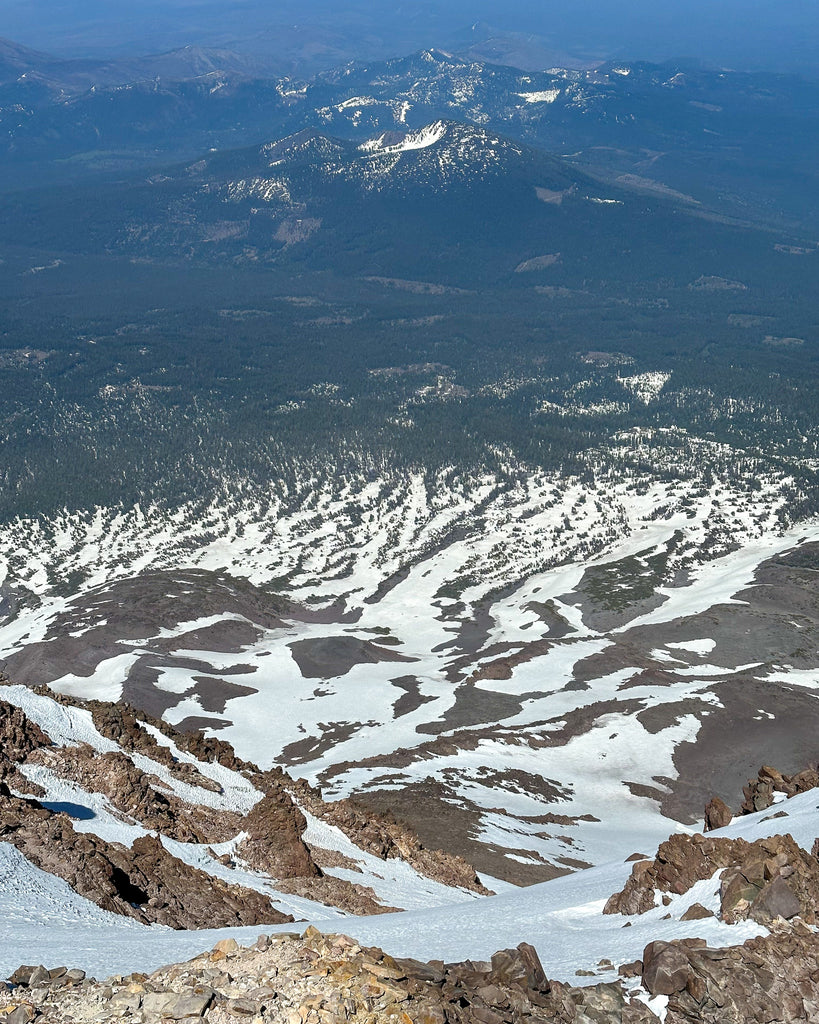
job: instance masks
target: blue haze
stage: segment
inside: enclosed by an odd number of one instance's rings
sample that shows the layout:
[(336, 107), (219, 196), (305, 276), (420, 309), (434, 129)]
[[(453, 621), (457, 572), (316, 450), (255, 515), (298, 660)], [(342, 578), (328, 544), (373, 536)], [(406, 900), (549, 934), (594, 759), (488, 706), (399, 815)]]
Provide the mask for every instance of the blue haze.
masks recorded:
[(107, 56), (158, 52), (186, 45), (223, 47), (274, 57), (296, 70), (331, 64), (355, 56), (363, 59), (403, 54), (428, 45), (462, 51), (488, 40), (517, 35), (518, 51), (528, 49), (533, 65), (551, 58), (579, 64), (610, 58), (659, 60), (685, 57), (718, 66), (800, 72), (819, 76), (819, 0), (559, 0), (470, 0), (406, 0), (397, 4), (358, 0), (342, 3), (323, 0), (69, 0), (0, 0), (0, 35), (30, 47), (68, 56)]

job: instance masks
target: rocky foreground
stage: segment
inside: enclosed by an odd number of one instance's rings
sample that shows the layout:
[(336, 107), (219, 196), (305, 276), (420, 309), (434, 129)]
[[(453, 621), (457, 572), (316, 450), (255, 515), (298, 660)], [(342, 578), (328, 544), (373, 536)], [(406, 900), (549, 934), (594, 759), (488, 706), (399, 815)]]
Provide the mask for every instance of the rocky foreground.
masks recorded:
[(261, 935), (249, 949), (228, 938), (189, 962), (164, 967), (149, 975), (114, 976), (98, 982), (66, 967), (20, 966), (0, 995), (0, 1019), (6, 1024), (113, 1021), (153, 1024), (162, 1021), (206, 1021), (217, 1024), (245, 1021), (290, 1024), (521, 1024), (540, 1022), (575, 1024), (646, 1024), (660, 1020), (647, 1003), (664, 1012), (665, 1024), (747, 1022), (774, 1024), (816, 1020), (819, 1013), (819, 936), (801, 924), (735, 947), (711, 949), (698, 939), (650, 943), (641, 961), (620, 967), (621, 981), (578, 987), (547, 980), (535, 950), (527, 944), (495, 953), (489, 961), (448, 964), (396, 958), (342, 934), (323, 934), (310, 927), (302, 934)]

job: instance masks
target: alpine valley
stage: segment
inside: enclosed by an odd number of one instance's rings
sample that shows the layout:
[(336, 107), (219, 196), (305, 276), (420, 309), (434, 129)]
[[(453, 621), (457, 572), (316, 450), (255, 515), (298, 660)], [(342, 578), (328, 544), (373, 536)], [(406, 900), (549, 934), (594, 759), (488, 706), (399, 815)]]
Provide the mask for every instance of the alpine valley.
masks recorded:
[(508, 1022), (801, 1021), (819, 1020), (817, 691), (819, 687), (819, 315), (819, 85), (802, 77), (623, 61), (535, 72), (435, 50), (292, 77), (260, 58), (197, 47), (139, 59), (69, 60), (0, 43), (0, 664), (0, 961), (0, 1021), (279, 1020), (287, 1024)]

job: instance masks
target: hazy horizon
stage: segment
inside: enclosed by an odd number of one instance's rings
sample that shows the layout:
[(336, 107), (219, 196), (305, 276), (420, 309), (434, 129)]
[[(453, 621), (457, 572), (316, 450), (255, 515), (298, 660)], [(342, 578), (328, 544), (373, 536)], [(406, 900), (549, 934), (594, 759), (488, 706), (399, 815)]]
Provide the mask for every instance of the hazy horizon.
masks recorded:
[(657, 60), (687, 58), (718, 66), (819, 74), (819, 6), (811, 0), (724, 0), (718, 5), (699, 0), (683, 2), (639, 0), (579, 0), (571, 5), (517, 0), (502, 4), (495, 0), (442, 3), (438, 0), (414, 0), (386, 10), (366, 0), (353, 0), (342, 7), (325, 0), (285, 0), (272, 7), (261, 0), (145, 0), (137, 9), (121, 0), (84, 0), (80, 4), (61, 0), (3, 0), (0, 35), (22, 45), (68, 57), (106, 57), (155, 53), (187, 45), (229, 48), (277, 59), (296, 70), (330, 65), (354, 56), (364, 59), (404, 54), (429, 45), (465, 51), (477, 46), (507, 52), (532, 65), (559, 59), (577, 63), (613, 58)]

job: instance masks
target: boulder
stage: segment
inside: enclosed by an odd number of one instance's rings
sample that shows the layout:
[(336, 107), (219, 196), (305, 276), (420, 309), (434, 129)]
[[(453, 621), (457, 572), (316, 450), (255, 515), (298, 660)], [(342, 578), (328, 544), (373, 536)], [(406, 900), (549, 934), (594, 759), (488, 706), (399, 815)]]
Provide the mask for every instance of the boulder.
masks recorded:
[(765, 925), (769, 925), (778, 917), (789, 920), (802, 912), (802, 905), (786, 881), (781, 876), (777, 876), (762, 889), (754, 900), (749, 910), (749, 916), (759, 923)]
[(719, 796), (714, 796), (705, 807), (704, 819), (704, 829), (706, 832), (725, 827), (731, 822), (733, 815), (727, 804)]
[(645, 988), (652, 996), (667, 995), (682, 991), (686, 987), (690, 972), (688, 957), (681, 946), (673, 943), (654, 941), (647, 945), (642, 956), (643, 964), (642, 980)]
[(714, 914), (700, 903), (694, 903), (681, 915), (680, 920), (685, 921), (704, 919), (713, 917)]
[(749, 917), (767, 922), (777, 916), (793, 916), (798, 913), (806, 923), (814, 924), (819, 903), (819, 862), (799, 847), (790, 835), (773, 836), (750, 843), (743, 839), (732, 839), (676, 834), (660, 846), (655, 860), (635, 863), (624, 889), (609, 898), (603, 913), (641, 914), (654, 906), (656, 892), (679, 895), (688, 891), (695, 882), (711, 878), (722, 869), (720, 884), (720, 917), (729, 924)]

